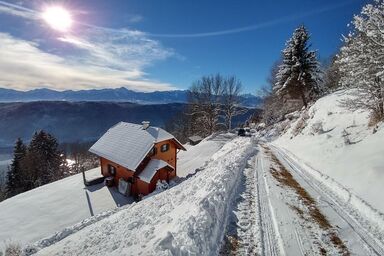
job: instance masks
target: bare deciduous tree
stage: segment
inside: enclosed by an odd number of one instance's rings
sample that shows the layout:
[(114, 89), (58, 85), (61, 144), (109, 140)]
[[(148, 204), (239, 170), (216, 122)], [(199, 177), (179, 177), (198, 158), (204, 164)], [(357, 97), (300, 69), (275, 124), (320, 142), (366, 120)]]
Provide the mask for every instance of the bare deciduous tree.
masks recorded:
[(204, 76), (193, 84), (190, 89), (188, 101), (189, 103), (189, 108), (187, 112), (190, 117), (189, 119), (191, 128), (188, 130), (195, 134), (199, 134), (203, 136), (209, 135), (216, 131), (225, 129), (230, 130), (232, 127), (232, 119), (236, 116), (243, 114), (247, 111), (244, 108), (240, 107), (240, 99), (242, 88), (241, 82), (234, 76), (225, 77), (217, 73), (216, 75)]
[(233, 117), (246, 113), (245, 109), (240, 107), (240, 97), (242, 90), (242, 85), (240, 81), (234, 76), (231, 76), (224, 79), (224, 83), (222, 111), (224, 116), (225, 124), (227, 130), (231, 130), (232, 128), (232, 121)]
[(216, 75), (204, 76), (193, 84), (190, 89), (188, 97), (189, 105), (190, 106), (189, 113), (192, 117), (191, 118), (191, 125), (197, 130), (200, 135), (205, 136), (209, 135), (218, 130), (221, 126), (220, 122), (221, 100), (223, 93), (224, 86), (223, 85), (223, 77), (219, 74)]

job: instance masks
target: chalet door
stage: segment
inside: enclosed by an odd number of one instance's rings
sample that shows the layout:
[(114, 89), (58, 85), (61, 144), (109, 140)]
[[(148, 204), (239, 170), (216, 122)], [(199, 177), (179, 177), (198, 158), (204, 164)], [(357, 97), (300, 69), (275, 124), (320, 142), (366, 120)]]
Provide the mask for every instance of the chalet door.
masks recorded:
[(131, 187), (131, 183), (128, 182), (121, 178), (120, 177), (118, 187), (118, 191), (122, 194), (126, 196), (129, 196), (130, 195)]

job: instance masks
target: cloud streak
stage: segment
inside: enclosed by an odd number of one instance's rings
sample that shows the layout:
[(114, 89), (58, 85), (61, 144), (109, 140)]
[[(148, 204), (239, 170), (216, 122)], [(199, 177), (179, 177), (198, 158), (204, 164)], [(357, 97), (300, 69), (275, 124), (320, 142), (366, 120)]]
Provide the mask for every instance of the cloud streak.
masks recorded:
[(114, 88), (123, 86), (133, 90), (143, 91), (166, 90), (176, 89), (171, 85), (166, 83), (162, 83), (145, 79), (140, 71), (130, 70), (121, 70), (101, 65), (100, 66), (83, 64), (77, 60), (71, 60), (52, 54), (43, 51), (38, 48), (38, 44), (28, 41), (15, 38), (8, 34), (0, 33), (0, 85), (5, 87), (26, 90), (43, 87), (60, 90), (69, 89), (74, 89), (101, 88), (110, 87)]
[(18, 5), (9, 3), (8, 2), (0, 1), (0, 13), (4, 13), (12, 15), (17, 16), (28, 19), (32, 19), (35, 20), (40, 18), (40, 17), (39, 13), (34, 10)]
[(287, 16), (272, 20), (260, 23), (242, 27), (231, 29), (217, 31), (197, 33), (173, 34), (164, 34), (146, 33), (147, 36), (161, 38), (196, 38), (211, 37), (227, 35), (235, 34), (245, 32), (257, 30), (288, 22), (297, 20), (312, 16), (318, 14), (324, 13), (333, 10), (341, 8), (351, 4), (352, 0), (347, 2), (344, 2), (316, 9), (300, 15), (293, 15)]

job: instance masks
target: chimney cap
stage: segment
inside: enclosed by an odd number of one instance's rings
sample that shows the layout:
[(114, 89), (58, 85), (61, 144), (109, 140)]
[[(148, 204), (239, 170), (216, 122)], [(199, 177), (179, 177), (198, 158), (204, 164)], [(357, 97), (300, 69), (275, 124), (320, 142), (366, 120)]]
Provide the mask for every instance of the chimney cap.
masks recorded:
[(150, 121), (142, 121), (143, 128), (144, 130), (148, 128), (150, 124)]

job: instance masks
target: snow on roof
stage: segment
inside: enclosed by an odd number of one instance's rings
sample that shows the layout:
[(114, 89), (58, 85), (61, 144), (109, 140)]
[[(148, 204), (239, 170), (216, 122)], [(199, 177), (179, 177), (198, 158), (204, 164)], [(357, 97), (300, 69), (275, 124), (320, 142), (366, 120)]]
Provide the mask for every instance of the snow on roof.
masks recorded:
[(195, 135), (196, 136), (191, 136), (190, 135), (189, 140), (194, 141), (201, 141), (203, 138), (199, 136)]
[(173, 169), (175, 169), (166, 162), (162, 160), (156, 159), (151, 159), (150, 161), (145, 168), (138, 176), (140, 179), (148, 183), (150, 183), (151, 180), (159, 169), (163, 168), (167, 166)]
[(146, 129), (141, 125), (123, 122), (120, 122), (108, 130), (89, 150), (90, 152), (114, 162), (133, 171), (135, 171), (138, 166), (149, 152), (155, 143), (166, 140), (175, 139), (173, 135), (160, 128), (150, 126)]

